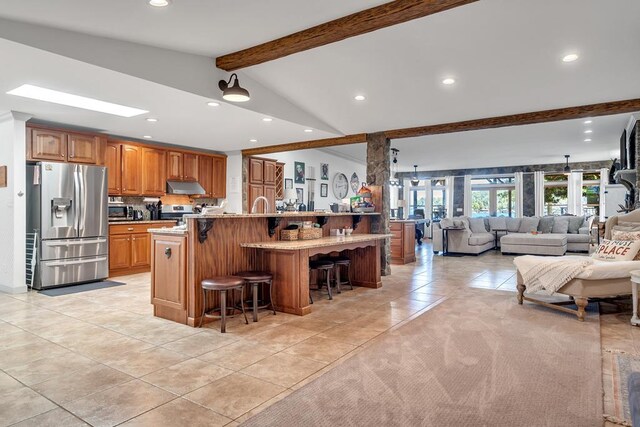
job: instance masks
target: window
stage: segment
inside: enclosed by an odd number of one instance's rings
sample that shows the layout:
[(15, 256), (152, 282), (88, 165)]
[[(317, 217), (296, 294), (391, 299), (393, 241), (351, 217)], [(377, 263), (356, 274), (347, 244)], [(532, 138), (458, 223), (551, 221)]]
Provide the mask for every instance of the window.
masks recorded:
[(409, 215), (422, 215), (429, 219), (429, 210), (431, 210), (430, 218), (434, 221), (439, 221), (446, 216), (446, 180), (441, 178), (427, 180), (421, 180), (418, 186), (411, 186), (409, 189)]
[(568, 176), (564, 174), (551, 173), (553, 174), (545, 174), (544, 195), (545, 215), (563, 215), (568, 213)]
[(600, 172), (583, 172), (582, 195), (582, 200), (583, 214), (586, 216), (599, 215), (600, 191)]
[(472, 217), (482, 217), (495, 216), (514, 217), (516, 209), (515, 184), (515, 180), (514, 176), (489, 176), (485, 177), (475, 177), (471, 179), (472, 193), (471, 197), (472, 201)]

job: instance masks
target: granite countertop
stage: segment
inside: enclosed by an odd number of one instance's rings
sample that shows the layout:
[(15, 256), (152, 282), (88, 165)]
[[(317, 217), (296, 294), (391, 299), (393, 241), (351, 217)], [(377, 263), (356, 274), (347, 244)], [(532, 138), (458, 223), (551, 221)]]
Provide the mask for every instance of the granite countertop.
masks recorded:
[(240, 244), (241, 247), (250, 248), (288, 250), (299, 250), (338, 245), (363, 242), (378, 240), (382, 240), (393, 236), (390, 234), (353, 234), (350, 236), (332, 236), (309, 240), (285, 241), (278, 241), (270, 242), (270, 241), (251, 243), (244, 243)]
[(151, 228), (146, 230), (149, 232), (155, 234), (167, 234), (184, 235), (188, 234), (188, 230), (184, 229), (166, 228)]
[(161, 223), (172, 223), (174, 224), (178, 221), (174, 219), (168, 219), (170, 220), (164, 219), (166, 220), (149, 220), (127, 221), (111, 221), (110, 220), (109, 225), (125, 225), (140, 224)]
[(246, 214), (247, 213), (240, 214), (213, 214), (209, 215), (195, 214), (190, 214), (184, 215), (184, 218), (236, 218), (279, 217), (307, 217), (330, 216), (353, 216), (357, 215), (368, 216), (375, 216), (381, 214), (376, 212), (370, 213), (351, 213), (315, 212), (285, 212), (281, 213), (274, 213)]
[(404, 220), (391, 219), (390, 222), (401, 223), (414, 223), (422, 221), (423, 222), (426, 220), (422, 219), (402, 219)]

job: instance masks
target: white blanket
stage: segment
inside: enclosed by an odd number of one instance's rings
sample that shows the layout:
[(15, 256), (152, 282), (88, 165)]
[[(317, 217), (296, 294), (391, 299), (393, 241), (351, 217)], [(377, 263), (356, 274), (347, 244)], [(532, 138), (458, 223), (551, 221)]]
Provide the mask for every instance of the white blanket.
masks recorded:
[(548, 257), (523, 256), (514, 258), (514, 263), (521, 275), (528, 292), (539, 292), (550, 295), (556, 292), (571, 280), (575, 278), (581, 273), (594, 263), (594, 259), (587, 257)]

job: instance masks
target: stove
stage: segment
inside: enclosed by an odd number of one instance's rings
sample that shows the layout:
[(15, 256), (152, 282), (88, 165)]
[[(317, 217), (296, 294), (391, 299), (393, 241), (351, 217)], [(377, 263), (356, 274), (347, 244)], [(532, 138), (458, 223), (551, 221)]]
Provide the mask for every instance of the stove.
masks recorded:
[(180, 223), (184, 222), (182, 217), (186, 214), (193, 214), (193, 205), (162, 205), (160, 213), (160, 220), (172, 219), (176, 219)]

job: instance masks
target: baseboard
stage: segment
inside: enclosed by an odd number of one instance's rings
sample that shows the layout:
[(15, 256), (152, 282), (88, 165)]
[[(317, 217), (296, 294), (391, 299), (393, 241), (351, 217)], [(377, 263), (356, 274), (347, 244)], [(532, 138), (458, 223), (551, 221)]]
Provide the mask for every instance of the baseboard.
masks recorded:
[(16, 294), (25, 293), (29, 290), (28, 289), (26, 285), (23, 285), (19, 287), (11, 287), (6, 285), (0, 284), (0, 292), (8, 294)]

